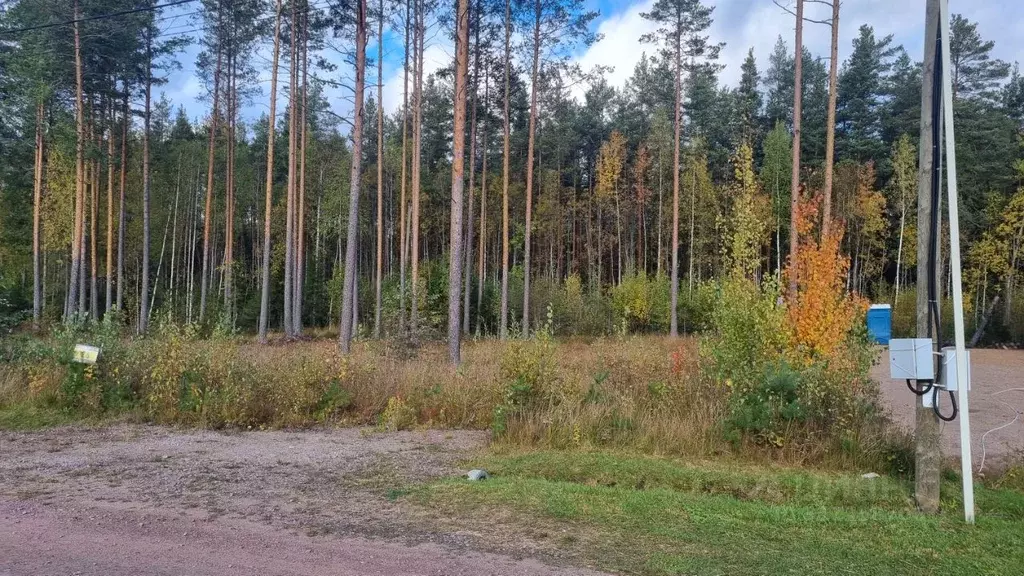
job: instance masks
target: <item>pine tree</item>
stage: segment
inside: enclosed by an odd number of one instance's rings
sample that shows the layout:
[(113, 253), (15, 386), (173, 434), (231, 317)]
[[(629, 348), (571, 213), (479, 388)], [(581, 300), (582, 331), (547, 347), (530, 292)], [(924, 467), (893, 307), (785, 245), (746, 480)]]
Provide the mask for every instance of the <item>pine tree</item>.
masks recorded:
[[(801, 149), (802, 89), (803, 83), (802, 74), (803, 46), (802, 40), (803, 22), (803, 8), (804, 0), (796, 0), (794, 79), (793, 114), (793, 140), (790, 197), (791, 195), (790, 228), (790, 262), (795, 263), (798, 258), (798, 233), (797, 228), (793, 223), (797, 222), (799, 209), (800, 193), (800, 153)], [(791, 302), (797, 298), (798, 279), (795, 274), (791, 274), (789, 281), (788, 295)]]
[(359, 211), (358, 206), (361, 183), (363, 124), (363, 102), (365, 78), (365, 59), (367, 36), (367, 0), (358, 0), (356, 7), (355, 22), (356, 26), (355, 37), (356, 41), (353, 125), (352, 134), (353, 148), (352, 153), (347, 236), (339, 338), (341, 351), (346, 354), (350, 352), (354, 326), (354, 312), (357, 297), (356, 288), (356, 261), (357, 255), (356, 246), (358, 230)]
[(449, 360), (454, 365), (458, 365), (460, 361), (461, 314), (460, 316), (464, 240), (463, 231), (464, 162), (465, 154), (466, 106), (468, 87), (469, 17), (469, 0), (458, 0), (455, 13), (456, 31), (456, 46), (454, 92), (454, 120), (452, 169), (449, 265), (449, 289), (448, 342)]
[(1007, 63), (991, 57), (991, 52), (994, 47), (994, 41), (983, 41), (977, 30), (977, 24), (971, 22), (959, 14), (954, 14), (950, 24), (950, 56), (952, 68), (952, 79), (954, 98), (975, 98), (994, 102), (998, 96), (998, 89), (1009, 75), (1011, 67)]
[(531, 243), (533, 200), (535, 145), (538, 117), (538, 94), (541, 57), (551, 55), (566, 60), (564, 53), (570, 51), (578, 41), (587, 47), (597, 38), (588, 28), (598, 13), (584, 10), (584, 0), (534, 0), (532, 28), (532, 68), (530, 80), (530, 109), (526, 165), (526, 205), (524, 251), (524, 278), (522, 327), (525, 332), (529, 330), (531, 263)]
[(648, 13), (642, 14), (643, 18), (659, 23), (660, 29), (643, 37), (641, 41), (661, 43), (665, 59), (672, 61), (675, 74), (675, 123), (673, 173), (673, 219), (670, 250), (672, 266), (670, 290), (671, 307), (670, 336), (678, 336), (678, 314), (679, 240), (678, 236), (679, 220), (679, 189), (680, 149), (682, 133), (682, 76), (685, 56), (689, 58), (705, 57), (715, 58), (720, 50), (720, 45), (708, 45), (708, 37), (703, 33), (711, 26), (713, 7), (705, 7), (699, 0), (657, 0)]
[(892, 35), (877, 40), (872, 27), (864, 25), (860, 27), (859, 36), (853, 42), (853, 51), (839, 79), (838, 119), (841, 135), (839, 143), (839, 152), (842, 157), (860, 162), (884, 156), (884, 143), (879, 139), (882, 129), (882, 120), (884, 89), (893, 59), (897, 54), (897, 49), (892, 46)]
[(504, 116), (503, 154), (502, 209), (502, 225), (501, 296), (499, 326), (499, 335), (501, 339), (506, 339), (508, 335), (509, 263), (509, 195), (511, 123), (510, 108), (511, 74), (511, 63), (512, 55), (510, 45), (512, 30), (511, 0), (505, 0), (505, 16), (504, 21), (505, 39), (504, 62)]
[(258, 330), (258, 338), (261, 343), (266, 344), (269, 318), (271, 239), (271, 226), (273, 191), (274, 153), (277, 84), (280, 54), (282, 0), (277, 0), (276, 4), (273, 40), (274, 45), (271, 66), (271, 81), (269, 106), (266, 166), (265, 173), (265, 199), (263, 241), (261, 303)]
[(381, 332), (381, 306), (383, 274), (384, 209), (383, 205), (384, 199), (384, 147), (383, 94), (383, 34), (385, 14), (383, 0), (379, 1), (378, 16), (377, 95), (378, 104), (377, 115), (377, 183), (376, 229), (375, 303), (374, 308), (374, 337), (379, 339)]
[(761, 110), (762, 96), (759, 88), (760, 78), (754, 53), (751, 47), (741, 67), (741, 77), (736, 96), (740, 126), (740, 139), (753, 147), (758, 141), (758, 122)]

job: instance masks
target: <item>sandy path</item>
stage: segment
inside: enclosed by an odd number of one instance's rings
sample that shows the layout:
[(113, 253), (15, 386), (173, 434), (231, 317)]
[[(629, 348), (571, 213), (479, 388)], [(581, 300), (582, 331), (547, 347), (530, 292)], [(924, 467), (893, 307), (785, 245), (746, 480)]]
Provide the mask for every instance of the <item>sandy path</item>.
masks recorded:
[[(182, 432), (156, 427), (122, 426), (98, 430), (67, 428), (34, 433), (0, 433), (0, 576), (45, 575), (312, 575), (493, 575), (541, 576), (597, 573), (567, 568), (559, 569), (528, 557), (539, 553), (531, 548), (518, 548), (514, 537), (497, 547), (472, 533), (446, 532), (436, 526), (448, 524), (393, 499), (391, 491), (404, 483), (456, 473), (456, 459), (481, 446), (485, 438), (476, 432), (372, 434), (354, 430), (228, 434), (206, 431)], [(552, 557), (550, 551), (542, 554), (546, 561), (565, 565), (565, 559)]]
[[(1024, 350), (1012, 350), (976, 349), (971, 351), (972, 387), (970, 397), (970, 408), (974, 470), (979, 470), (983, 451), (982, 440), (984, 435), (985, 469), (990, 470), (1018, 460), (1024, 455), (1024, 416), (1018, 417), (1016, 422), (1012, 423), (1017, 411), (1024, 411), (1024, 390), (1010, 390), (1017, 388), (1024, 389)], [(886, 400), (894, 421), (909, 430), (913, 429), (915, 397), (908, 391), (904, 382), (889, 380), (889, 358), (886, 350), (872, 372), (876, 380), (881, 383), (882, 396)], [(959, 460), (959, 421), (942, 424), (943, 455)], [(945, 414), (950, 410), (947, 394), (940, 403)], [(1005, 428), (993, 431), (986, 436), (986, 432), (1008, 424)]]

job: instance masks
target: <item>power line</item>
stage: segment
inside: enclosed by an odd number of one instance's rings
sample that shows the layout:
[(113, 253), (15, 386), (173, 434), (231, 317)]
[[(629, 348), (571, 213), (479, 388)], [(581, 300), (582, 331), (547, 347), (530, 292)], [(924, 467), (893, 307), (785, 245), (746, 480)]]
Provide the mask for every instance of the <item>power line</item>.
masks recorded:
[(0, 31), (3, 34), (14, 34), (51, 28), (85, 22), (106, 19), (144, 12), (153, 11), (165, 8), (192, 3), (198, 0), (173, 0), (167, 3), (105, 14), (86, 17), (60, 22), (39, 25), (10, 30)]

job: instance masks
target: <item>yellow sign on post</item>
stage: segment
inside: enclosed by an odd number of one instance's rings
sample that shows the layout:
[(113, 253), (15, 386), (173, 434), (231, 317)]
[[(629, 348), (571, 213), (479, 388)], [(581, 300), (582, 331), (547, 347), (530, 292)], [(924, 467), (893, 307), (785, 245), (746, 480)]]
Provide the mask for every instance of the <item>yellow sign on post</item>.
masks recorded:
[(96, 364), (100, 353), (100, 347), (82, 344), (77, 344), (74, 349), (73, 360), (75, 363), (86, 364)]

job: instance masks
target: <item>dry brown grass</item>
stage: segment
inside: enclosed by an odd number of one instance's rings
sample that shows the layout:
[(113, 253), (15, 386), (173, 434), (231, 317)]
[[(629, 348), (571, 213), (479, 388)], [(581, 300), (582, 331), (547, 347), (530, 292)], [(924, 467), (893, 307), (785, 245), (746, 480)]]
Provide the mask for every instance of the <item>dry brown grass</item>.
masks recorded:
[(347, 358), (340, 355), (332, 338), (261, 346), (241, 339), (197, 340), (179, 332), (159, 337), (127, 343), (104, 359), (93, 378), (78, 389), (77, 398), (68, 394), (68, 367), (52, 361), (0, 367), (0, 410), (7, 406), (56, 407), (63, 414), (88, 418), (134, 414), (148, 421), (211, 428), (298, 428), (319, 425), (375, 425), (392, 430), (424, 427), (492, 430), (496, 444), (503, 448), (612, 449), (704, 459), (729, 452), (745, 459), (847, 467), (863, 460), (861, 454), (851, 457), (824, 440), (812, 445), (775, 447), (747, 443), (732, 446), (724, 440), (721, 426), (729, 411), (726, 391), (701, 375), (696, 338), (638, 337), (554, 341), (542, 336), (527, 341), (466, 341), (460, 367), (449, 366), (443, 342), (416, 346), (390, 341), (360, 341)]

